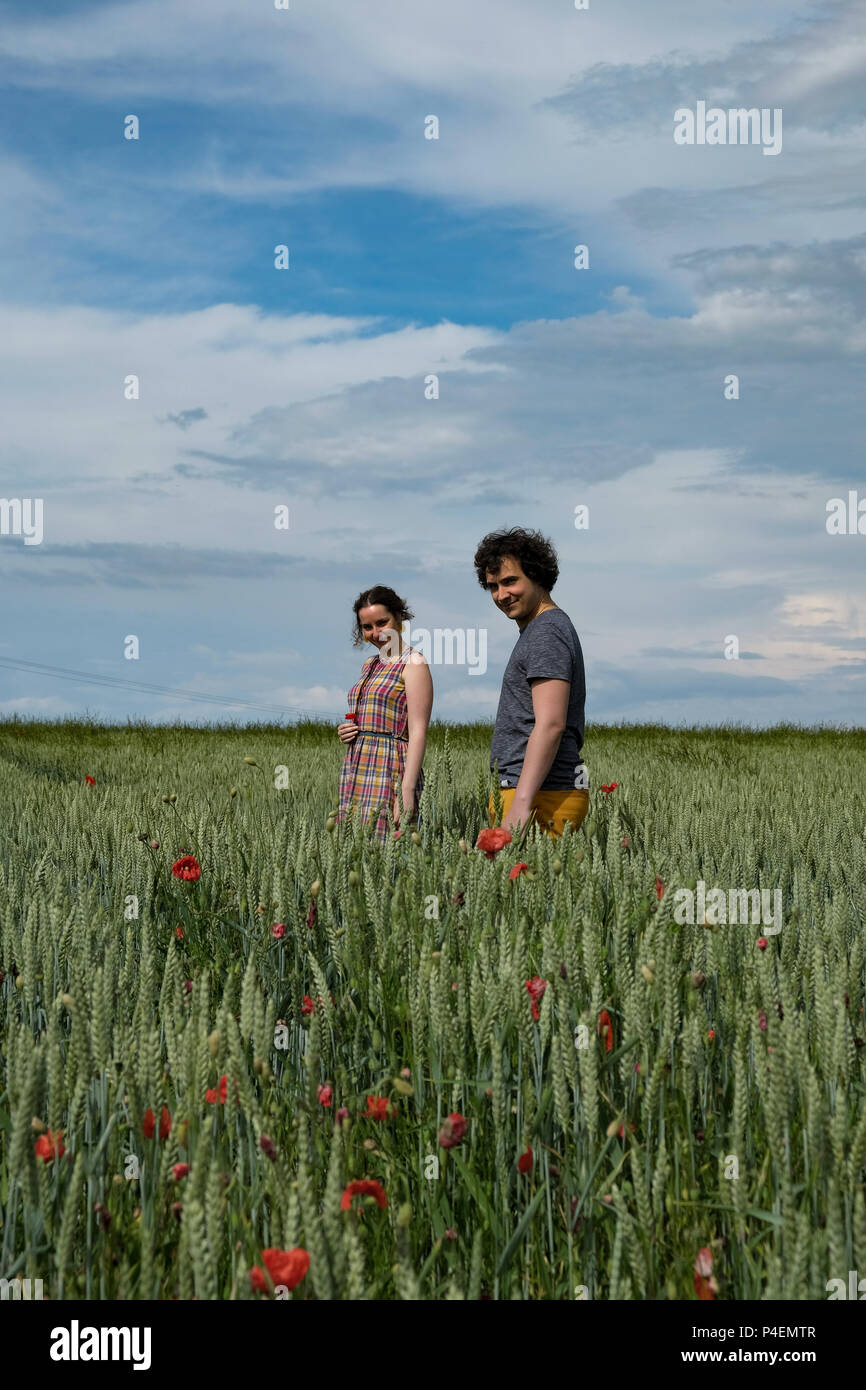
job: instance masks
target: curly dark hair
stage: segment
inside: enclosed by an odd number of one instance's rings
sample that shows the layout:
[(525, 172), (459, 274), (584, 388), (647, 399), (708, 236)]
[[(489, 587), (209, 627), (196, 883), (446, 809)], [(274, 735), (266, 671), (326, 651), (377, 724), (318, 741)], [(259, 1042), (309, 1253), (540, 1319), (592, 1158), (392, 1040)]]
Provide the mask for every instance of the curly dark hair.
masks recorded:
[(354, 615), (353, 638), (353, 645), (358, 646), (363, 645), (364, 639), (358, 614), (362, 608), (381, 605), (393, 616), (399, 630), (403, 623), (411, 620), (415, 616), (407, 604), (394, 590), (387, 586), (377, 585), (360, 593), (353, 606)]
[(510, 556), (517, 560), (527, 578), (540, 585), (545, 591), (550, 592), (557, 581), (559, 570), (556, 552), (551, 542), (539, 532), (517, 527), (490, 533), (482, 539), (473, 558), (479, 584), (487, 589), (487, 572), (498, 573), (505, 557)]

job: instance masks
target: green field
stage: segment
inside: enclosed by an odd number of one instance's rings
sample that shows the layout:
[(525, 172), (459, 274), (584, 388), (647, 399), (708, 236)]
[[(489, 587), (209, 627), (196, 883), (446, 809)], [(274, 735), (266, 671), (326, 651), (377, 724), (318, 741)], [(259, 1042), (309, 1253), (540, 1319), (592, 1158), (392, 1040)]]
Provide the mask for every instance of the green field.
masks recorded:
[[(866, 733), (782, 728), (769, 731), (589, 727), (585, 745), (593, 805), (584, 827), (555, 844), (542, 837), (488, 859), (474, 845), (487, 816), (489, 727), (431, 728), (420, 834), (377, 845), (361, 829), (328, 828), (343, 750), (330, 726), (219, 728), (6, 722), (0, 723), (0, 1277), (40, 1279), (50, 1299), (255, 1299), (285, 1296), (287, 1285), (256, 1291), (250, 1273), (267, 1249), (308, 1251), (310, 1264), (292, 1299), (822, 1299), (829, 1280), (866, 1268), (866, 976)], [(700, 882), (727, 895), (780, 891), (780, 924), (676, 921), (677, 892)], [(348, 1183), (377, 1179), (388, 1205), (359, 1194), (341, 1206)], [(460, 1142), (445, 1148), (439, 1134), (451, 1112), (468, 1121)], [(189, 854), (202, 865), (198, 882), (173, 878), (171, 864)], [(546, 980), (536, 1021), (526, 981)]]

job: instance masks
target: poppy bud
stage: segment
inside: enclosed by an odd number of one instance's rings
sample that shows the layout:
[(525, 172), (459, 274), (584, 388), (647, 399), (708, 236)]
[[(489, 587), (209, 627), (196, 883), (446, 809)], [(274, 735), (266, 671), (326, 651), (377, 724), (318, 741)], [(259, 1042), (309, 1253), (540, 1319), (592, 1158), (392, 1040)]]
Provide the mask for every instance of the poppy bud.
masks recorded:
[(349, 885), (352, 887), (357, 887), (361, 881), (356, 871), (353, 870), (349, 872), (348, 879)]
[(653, 971), (649, 969), (647, 965), (641, 964), (641, 973), (643, 977), (648, 983), (652, 983), (654, 980), (654, 976)]
[(247, 765), (253, 766), (257, 766), (256, 760), (246, 755), (243, 760)]
[(169, 797), (169, 802), (172, 804), (176, 803), (177, 799), (177, 795), (172, 793)]
[(40, 1133), (44, 1132), (47, 1127), (44, 1122), (37, 1117), (34, 1117), (31, 1122), (31, 1127), (35, 1132)]
[(236, 797), (237, 793), (237, 787), (233, 786), (230, 790), (230, 797), (232, 798)]
[(60, 996), (62, 1005), (69, 1011), (72, 1011), (73, 1002), (71, 996), (67, 993), (65, 993)]
[(215, 1057), (218, 1051), (220, 1042), (220, 1034), (218, 1030), (213, 1030), (208, 1037), (208, 1045), (211, 1056)]
[(315, 901), (319, 894), (321, 886), (320, 880), (317, 879), (311, 884), (310, 891), (311, 900)]
[(18, 991), (23, 990), (24, 984), (23, 976), (19, 974), (15, 980), (15, 986)]
[(458, 847), (463, 854), (466, 854), (468, 851), (468, 845), (466, 839), (460, 839), (458, 843)]
[(693, 988), (697, 990), (703, 988), (704, 984), (706, 983), (707, 977), (705, 973), (701, 971), (696, 971), (691, 973), (691, 983)]
[(334, 817), (329, 817), (326, 822), (326, 830), (329, 832), (333, 832), (336, 823)]
[(552, 862), (552, 871), (557, 876), (561, 875), (563, 871), (563, 867), (562, 862), (559, 858), (555, 858)]
[(163, 803), (168, 804), (169, 802), (169, 796), (167, 795), (163, 795), (161, 799)]

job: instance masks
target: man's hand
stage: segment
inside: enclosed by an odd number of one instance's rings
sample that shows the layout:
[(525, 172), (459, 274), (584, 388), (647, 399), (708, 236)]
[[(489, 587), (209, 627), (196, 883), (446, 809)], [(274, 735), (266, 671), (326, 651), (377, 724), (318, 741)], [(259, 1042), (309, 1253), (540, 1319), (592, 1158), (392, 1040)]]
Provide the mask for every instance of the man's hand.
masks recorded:
[(532, 807), (519, 802), (515, 796), (512, 802), (507, 814), (503, 820), (503, 828), (511, 834), (513, 843), (519, 842), (533, 817)]

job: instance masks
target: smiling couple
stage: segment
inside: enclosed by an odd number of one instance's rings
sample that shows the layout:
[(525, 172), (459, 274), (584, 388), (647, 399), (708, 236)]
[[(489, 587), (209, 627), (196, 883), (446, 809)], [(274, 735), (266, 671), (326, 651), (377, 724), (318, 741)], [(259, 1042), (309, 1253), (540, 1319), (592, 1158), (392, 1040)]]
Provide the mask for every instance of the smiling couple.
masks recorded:
[[(503, 677), (490, 755), (490, 768), (498, 770), (503, 826), (516, 841), (535, 821), (549, 836), (559, 836), (569, 821), (576, 831), (589, 809), (588, 775), (581, 753), (584, 736), (585, 673), (579, 638), (568, 616), (549, 597), (559, 573), (555, 549), (539, 532), (515, 528), (485, 535), (473, 557), (477, 578), (497, 607), (517, 625), (519, 634)], [(374, 827), (377, 838), (386, 839), (390, 817), (397, 826), (402, 816), (415, 819), (424, 782), (422, 766), (433, 699), (433, 684), (427, 661), (400, 636), (401, 629), (413, 616), (404, 600), (388, 587), (376, 586), (361, 593), (354, 604), (354, 643), (369, 642), (377, 648), (348, 694), (349, 710), (337, 733), (347, 748), (340, 779), (338, 821), (353, 812)], [(494, 801), (490, 798), (489, 821), (495, 823)]]

